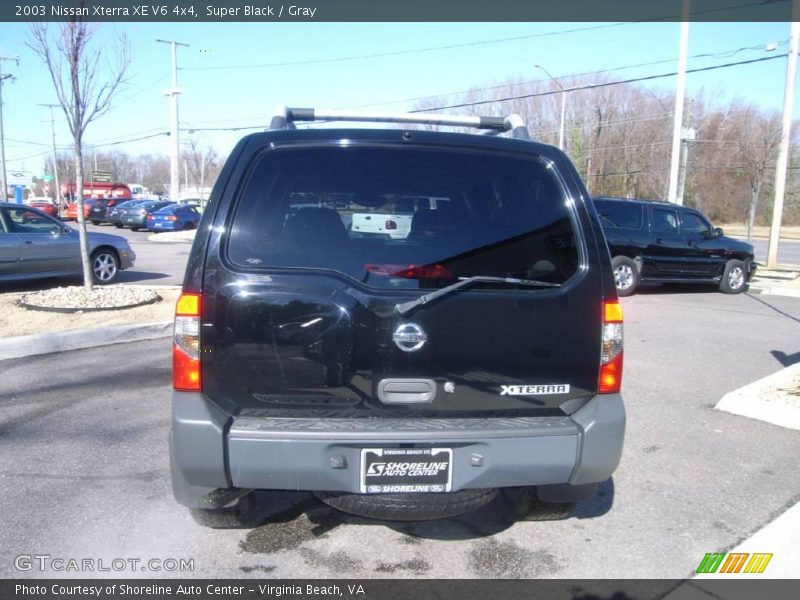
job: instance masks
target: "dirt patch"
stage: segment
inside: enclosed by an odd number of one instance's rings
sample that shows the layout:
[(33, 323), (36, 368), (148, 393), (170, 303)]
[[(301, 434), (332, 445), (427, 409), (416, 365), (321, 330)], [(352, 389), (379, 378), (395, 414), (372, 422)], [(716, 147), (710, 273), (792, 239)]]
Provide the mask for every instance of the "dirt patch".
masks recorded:
[(12, 293), (0, 294), (0, 329), (4, 338), (82, 329), (91, 329), (130, 324), (141, 324), (168, 321), (173, 318), (175, 304), (180, 293), (179, 288), (157, 288), (156, 292), (163, 300), (152, 304), (121, 310), (88, 312), (67, 314), (63, 313), (31, 311), (16, 304), (23, 293)]
[(469, 562), (471, 571), (481, 577), (521, 578), (526, 577), (548, 577), (560, 570), (560, 565), (554, 556), (544, 551), (532, 551), (513, 542), (499, 542), (493, 539), (479, 541), (474, 544), (470, 552)]

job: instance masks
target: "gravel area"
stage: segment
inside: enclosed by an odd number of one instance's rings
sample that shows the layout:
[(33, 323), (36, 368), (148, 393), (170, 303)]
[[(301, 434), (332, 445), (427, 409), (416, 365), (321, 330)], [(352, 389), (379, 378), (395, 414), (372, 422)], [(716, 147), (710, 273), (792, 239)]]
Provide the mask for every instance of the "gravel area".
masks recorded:
[(83, 310), (103, 310), (125, 308), (156, 302), (160, 297), (152, 289), (118, 285), (116, 286), (94, 286), (92, 290), (87, 290), (81, 286), (58, 287), (24, 294), (19, 298), (19, 303), (26, 307), (36, 307), (44, 309)]
[[(131, 308), (103, 311), (84, 311), (67, 313), (32, 310), (19, 306), (18, 302), (22, 296), (29, 296), (33, 293), (12, 293), (0, 294), (0, 332), (5, 338), (29, 335), (50, 333), (70, 330), (99, 328), (117, 325), (154, 323), (168, 321), (173, 318), (175, 303), (180, 292), (179, 288), (159, 288), (155, 290), (137, 286), (125, 286), (125, 289), (137, 294), (142, 290), (161, 297), (160, 301)], [(101, 289), (113, 289), (109, 287)]]

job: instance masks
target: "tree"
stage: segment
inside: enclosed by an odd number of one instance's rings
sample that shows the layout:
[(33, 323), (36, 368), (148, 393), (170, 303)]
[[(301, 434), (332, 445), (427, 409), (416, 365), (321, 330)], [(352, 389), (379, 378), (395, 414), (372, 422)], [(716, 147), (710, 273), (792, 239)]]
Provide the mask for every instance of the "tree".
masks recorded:
[(208, 200), (203, 195), (207, 182), (215, 180), (218, 175), (219, 169), (219, 158), (215, 150), (209, 146), (204, 149), (199, 149), (196, 138), (190, 137), (183, 154), (183, 159), (194, 182), (203, 201)]
[(89, 124), (110, 110), (115, 94), (124, 82), (130, 59), (129, 47), (124, 35), (120, 35), (116, 49), (116, 64), (108, 66), (108, 77), (102, 77), (101, 60), (106, 55), (99, 49), (94, 49), (91, 43), (99, 28), (96, 24), (89, 25), (79, 18), (57, 25), (57, 35), (51, 36), (46, 22), (36, 22), (31, 25), (32, 40), (27, 44), (40, 58), (48, 69), (59, 101), (65, 114), (68, 126), (73, 137), (75, 158), (76, 186), (76, 200), (78, 207), (78, 222), (85, 289), (92, 290), (92, 273), (90, 267), (83, 204), (83, 183), (84, 179), (82, 139)]

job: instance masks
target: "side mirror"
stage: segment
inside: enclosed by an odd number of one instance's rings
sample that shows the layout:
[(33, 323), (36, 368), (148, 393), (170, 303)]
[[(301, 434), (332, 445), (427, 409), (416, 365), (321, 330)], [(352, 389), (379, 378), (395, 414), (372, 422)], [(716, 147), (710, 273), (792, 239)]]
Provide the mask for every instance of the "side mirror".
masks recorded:
[(724, 232), (722, 228), (716, 226), (713, 230), (713, 236), (716, 237), (720, 237), (724, 236)]
[(53, 237), (57, 237), (61, 235), (63, 233), (63, 229), (62, 227), (57, 225), (53, 225), (50, 230), (50, 232)]

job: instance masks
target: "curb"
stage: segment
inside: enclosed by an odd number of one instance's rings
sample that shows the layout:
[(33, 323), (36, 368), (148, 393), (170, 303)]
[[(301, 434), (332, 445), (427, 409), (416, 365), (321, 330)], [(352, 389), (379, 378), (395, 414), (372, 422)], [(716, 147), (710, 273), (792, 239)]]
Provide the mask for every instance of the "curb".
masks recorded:
[(773, 401), (765, 397), (765, 392), (770, 392), (777, 387), (790, 385), (794, 377), (800, 375), (800, 362), (726, 394), (716, 405), (715, 409), (738, 415), (747, 417), (791, 429), (800, 430), (800, 402), (795, 406), (777, 400)]
[(60, 352), (135, 341), (168, 337), (172, 334), (173, 320), (154, 323), (126, 325), (95, 329), (85, 329), (17, 337), (0, 340), (0, 361), (5, 360), (30, 356)]
[[(193, 243), (196, 234), (196, 230), (192, 230), (189, 232), (173, 232), (153, 233), (147, 236), (147, 241), (158, 243)], [(182, 233), (185, 235), (169, 235), (173, 233), (179, 234)], [(186, 234), (191, 233), (191, 236)]]

